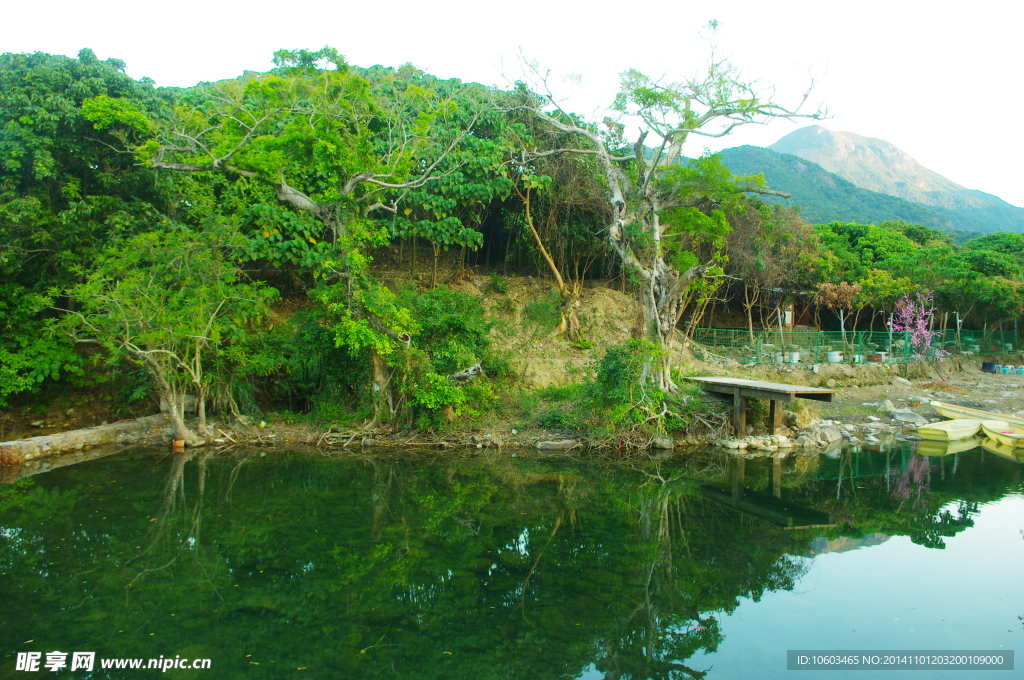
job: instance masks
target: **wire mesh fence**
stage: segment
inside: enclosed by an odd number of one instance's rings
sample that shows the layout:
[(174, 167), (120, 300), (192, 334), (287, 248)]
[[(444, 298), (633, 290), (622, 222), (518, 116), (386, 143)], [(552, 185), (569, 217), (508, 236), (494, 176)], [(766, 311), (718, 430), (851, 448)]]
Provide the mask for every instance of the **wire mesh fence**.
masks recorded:
[(903, 363), (953, 354), (976, 355), (1021, 352), (1021, 338), (1014, 331), (985, 331), (949, 330), (937, 333), (930, 347), (918, 348), (914, 346), (909, 333), (869, 331), (789, 331), (780, 329), (753, 331), (742, 329), (699, 329), (695, 331), (694, 340), (698, 353), (705, 352), (709, 358), (729, 358), (744, 364), (827, 363)]

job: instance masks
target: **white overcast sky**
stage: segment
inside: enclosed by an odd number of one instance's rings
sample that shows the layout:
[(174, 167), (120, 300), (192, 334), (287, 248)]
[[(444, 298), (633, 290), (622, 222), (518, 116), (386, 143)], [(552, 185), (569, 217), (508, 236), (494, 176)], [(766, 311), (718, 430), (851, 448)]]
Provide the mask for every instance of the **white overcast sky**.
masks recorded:
[[(359, 2), (346, 0), (263, 3), (184, 0), (157, 3), (134, 0), (52, 0), (44, 3), (8, 2), (0, 13), (0, 52), (43, 52), (72, 55), (89, 46), (102, 59), (113, 57), (126, 61), (129, 75), (154, 79), (158, 85), (187, 86), (269, 68), (275, 49), (335, 47), (353, 64), (395, 66), (409, 62), (436, 76), (497, 85), (517, 76), (520, 51), (556, 75), (580, 75), (568, 107), (591, 117), (615, 95), (619, 72), (632, 67), (650, 75), (682, 78), (696, 72), (708, 56), (700, 30), (712, 18), (720, 22), (718, 47), (751, 77), (776, 86), (777, 99), (794, 102), (812, 77), (820, 80), (812, 98), (827, 105), (831, 118), (821, 123), (829, 128), (889, 140), (929, 168), (965, 186), (994, 194), (1015, 205), (1024, 206), (1022, 113), (1024, 109), (1024, 73), (1021, 46), (1024, 41), (1024, 0), (975, 0), (955, 3), (938, 0), (796, 0), (711, 2), (648, 0), (591, 3), (524, 0), (496, 3), (462, 0)], [(696, 155), (706, 143), (714, 150), (744, 144), (767, 146), (804, 123), (777, 121), (767, 126), (751, 126), (715, 143), (699, 140), (686, 151)]]

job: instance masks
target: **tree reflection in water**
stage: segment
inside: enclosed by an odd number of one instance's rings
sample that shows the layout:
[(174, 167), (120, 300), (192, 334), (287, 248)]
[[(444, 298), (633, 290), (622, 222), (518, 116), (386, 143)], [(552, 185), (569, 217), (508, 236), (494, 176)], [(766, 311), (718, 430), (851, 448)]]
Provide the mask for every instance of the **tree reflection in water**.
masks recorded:
[[(305, 668), (304, 677), (575, 677), (593, 668), (609, 679), (702, 678), (708, 670), (687, 660), (716, 651), (724, 640), (718, 620), (746, 597), (756, 601), (766, 592), (791, 589), (807, 570), (810, 532), (785, 530), (708, 499), (693, 480), (739, 469), (700, 463), (667, 476), (661, 470), (583, 467), (520, 459), (356, 458), (335, 459), (313, 454), (212, 456), (190, 452), (165, 460), (146, 454), (95, 461), (0, 487), (0, 531), (6, 540), (0, 595), (23, 615), (0, 622), (0, 637), (7, 641), (35, 640), (32, 647), (96, 651), (102, 656), (149, 657), (169, 653), (216, 659), (222, 678), (287, 677), (286, 669)], [(769, 494), (842, 516), (843, 531), (906, 532), (927, 545), (969, 525), (974, 501), (964, 496), (958, 512), (935, 510), (954, 496), (922, 488), (917, 510), (901, 512), (883, 474), (858, 479), (855, 493), (835, 495), (836, 483), (819, 463), (748, 461), (746, 479), (764, 480)], [(840, 488), (866, 467), (844, 462)], [(927, 471), (910, 466), (909, 480), (927, 479)], [(954, 485), (958, 476), (949, 474), (941, 484)]]

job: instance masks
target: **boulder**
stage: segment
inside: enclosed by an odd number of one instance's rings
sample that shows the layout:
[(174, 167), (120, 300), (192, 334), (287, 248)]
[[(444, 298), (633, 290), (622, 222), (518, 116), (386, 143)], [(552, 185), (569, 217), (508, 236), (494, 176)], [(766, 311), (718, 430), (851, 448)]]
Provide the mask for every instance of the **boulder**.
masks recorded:
[(843, 435), (839, 429), (830, 425), (825, 427), (821, 428), (821, 438), (830, 443), (842, 441)]
[(892, 401), (886, 398), (881, 404), (876, 411), (876, 412), (880, 413), (891, 414), (896, 410), (896, 408)]
[(912, 411), (905, 409), (899, 409), (892, 412), (892, 417), (897, 420), (919, 426), (928, 424), (928, 420), (922, 416)]
[(656, 449), (665, 450), (670, 450), (675, 448), (675, 443), (673, 439), (669, 437), (663, 437), (661, 438), (656, 438), (652, 443), (652, 448)]

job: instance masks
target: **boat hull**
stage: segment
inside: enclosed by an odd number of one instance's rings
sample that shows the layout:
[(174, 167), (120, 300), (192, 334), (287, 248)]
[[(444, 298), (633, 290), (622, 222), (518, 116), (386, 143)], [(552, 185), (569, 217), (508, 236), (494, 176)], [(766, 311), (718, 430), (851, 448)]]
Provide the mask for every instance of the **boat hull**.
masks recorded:
[(995, 413), (967, 407), (935, 401), (931, 401), (930, 404), (942, 417), (953, 419), (974, 419), (982, 421), (989, 420), (1005, 421), (1010, 424), (1024, 427), (1024, 418)]
[(1019, 448), (1024, 448), (1024, 427), (1015, 425), (1006, 421), (996, 420), (986, 420), (981, 423), (983, 431), (987, 437), (994, 440), (1000, 444), (1006, 446), (1016, 449)]
[(981, 428), (981, 421), (973, 419), (956, 419), (919, 426), (916, 431), (923, 439), (937, 441), (952, 441), (966, 439), (974, 436)]

